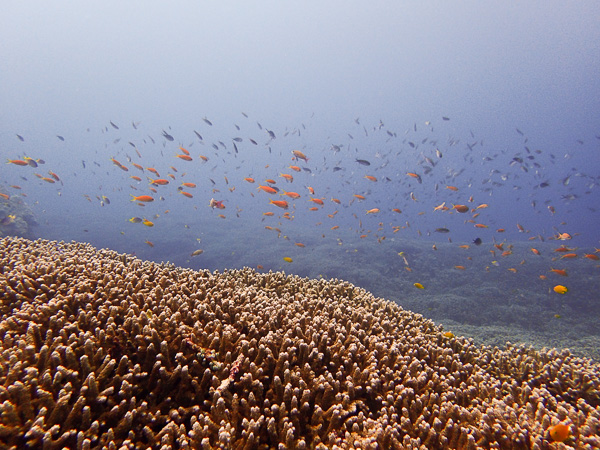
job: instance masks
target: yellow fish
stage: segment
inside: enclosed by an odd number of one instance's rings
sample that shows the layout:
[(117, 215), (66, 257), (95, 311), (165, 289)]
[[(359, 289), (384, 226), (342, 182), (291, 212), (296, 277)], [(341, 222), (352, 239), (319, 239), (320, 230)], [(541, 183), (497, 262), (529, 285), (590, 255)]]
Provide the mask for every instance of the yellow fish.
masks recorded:
[(557, 285), (553, 287), (554, 292), (555, 292), (559, 294), (564, 294), (568, 292), (568, 290), (565, 286), (561, 285)]
[(416, 283), (412, 284), (417, 288), (420, 289), (424, 289), (424, 286), (420, 283)]
[(447, 338), (453, 338), (454, 336), (454, 334), (452, 332), (448, 331), (443, 333), (443, 336)]
[(154, 225), (154, 223), (146, 219), (144, 219), (142, 223), (146, 226), (151, 227), (155, 226)]
[(293, 261), (291, 257), (283, 257), (283, 260), (289, 263), (292, 263)]

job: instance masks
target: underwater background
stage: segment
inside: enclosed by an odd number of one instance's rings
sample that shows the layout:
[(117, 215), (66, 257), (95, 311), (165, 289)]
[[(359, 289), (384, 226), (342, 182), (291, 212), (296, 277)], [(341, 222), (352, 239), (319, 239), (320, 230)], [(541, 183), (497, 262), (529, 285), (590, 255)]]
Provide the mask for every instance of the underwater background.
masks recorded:
[(0, 20), (0, 235), (82, 242), (188, 268), (218, 270), (243, 267), (346, 280), (434, 320), (456, 335), (472, 336), (477, 343), (502, 346), (507, 341), (540, 347), (568, 347), (577, 355), (600, 358), (600, 316), (600, 195), (600, 57), (600, 8), (596, 2), (580, 2), (575, 9), (557, 2), (532, 2), (525, 5), (467, 2), (460, 5), (335, 2), (181, 3), (166, 6), (156, 2), (64, 3), (59, 11), (47, 11), (39, 1), (10, 5)]

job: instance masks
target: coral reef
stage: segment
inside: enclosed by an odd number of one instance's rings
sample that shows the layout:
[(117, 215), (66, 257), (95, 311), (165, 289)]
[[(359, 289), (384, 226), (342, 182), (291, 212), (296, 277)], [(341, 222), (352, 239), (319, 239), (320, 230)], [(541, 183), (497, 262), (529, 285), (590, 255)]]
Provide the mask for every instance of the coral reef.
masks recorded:
[(476, 346), (468, 339), (447, 336), (432, 322), (341, 280), (310, 280), (278, 273), (259, 274), (249, 269), (211, 273), (181, 269), (171, 265), (152, 263), (85, 244), (7, 238), (0, 240), (0, 440), (6, 448), (184, 448), (462, 448), (550, 448), (553, 441), (548, 430), (560, 422), (570, 427), (562, 448), (599, 448), (600, 368), (589, 360), (574, 357), (566, 350), (539, 351), (508, 345), (503, 349)]

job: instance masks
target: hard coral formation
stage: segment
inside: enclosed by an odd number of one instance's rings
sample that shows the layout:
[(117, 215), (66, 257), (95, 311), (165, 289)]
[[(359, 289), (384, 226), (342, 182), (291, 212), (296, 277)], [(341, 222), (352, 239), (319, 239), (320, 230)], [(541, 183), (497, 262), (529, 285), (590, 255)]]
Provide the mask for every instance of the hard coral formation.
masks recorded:
[(249, 269), (221, 273), (199, 272), (147, 262), (83, 244), (7, 238), (0, 241), (0, 337), (0, 439), (6, 447), (81, 448), (291, 448), (550, 448), (549, 428), (561, 421), (571, 428), (564, 448), (597, 448), (600, 412), (599, 367), (590, 361), (573, 357), (566, 351), (541, 352), (509, 346), (504, 350), (478, 347), (464, 338), (444, 337), (440, 326), (344, 282), (303, 279), (278, 273), (259, 274)]

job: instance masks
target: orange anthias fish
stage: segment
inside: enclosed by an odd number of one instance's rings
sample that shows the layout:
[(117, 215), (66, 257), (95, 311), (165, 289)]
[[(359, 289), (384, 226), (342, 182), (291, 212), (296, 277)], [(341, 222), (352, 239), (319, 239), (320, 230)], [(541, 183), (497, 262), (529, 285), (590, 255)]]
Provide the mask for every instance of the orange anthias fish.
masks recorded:
[(323, 206), (324, 204), (323, 200), (318, 198), (312, 198), (309, 200), (319, 205)]
[(244, 177), (244, 180), (250, 183), (254, 183), (255, 181), (254, 179), (250, 177), (246, 177), (245, 179)]
[(292, 150), (292, 154), (298, 159), (303, 159), (306, 163), (308, 160), (307, 156), (302, 152), (298, 150)]
[(562, 269), (557, 269), (551, 268), (550, 271), (559, 275), (564, 276), (568, 276), (566, 270)]
[(152, 180), (154, 179), (149, 178), (149, 181), (151, 185), (165, 185), (169, 184), (169, 181), (165, 179), (158, 179)]
[(565, 253), (559, 258), (564, 259), (572, 259), (577, 257), (577, 254), (575, 253)]
[(265, 186), (259, 185), (257, 189), (265, 192), (271, 194), (276, 194), (277, 192), (277, 190), (269, 186)]
[(594, 254), (584, 254), (584, 257), (589, 259), (592, 260), (596, 261), (600, 260), (600, 257)]
[(295, 192), (285, 192), (285, 190), (283, 194), (280, 195), (284, 195), (289, 197), (293, 199), (296, 199), (301, 197), (300, 194), (299, 194)]
[(281, 200), (270, 200), (270, 203), (283, 209), (288, 209), (289, 205), (288, 205), (287, 201)]
[(192, 157), (186, 154), (177, 154), (175, 156), (185, 161), (192, 161)]
[(373, 176), (367, 175), (365, 175), (364, 178), (370, 181), (376, 182), (377, 180), (377, 178)]
[(28, 166), (28, 164), (26, 161), (22, 160), (13, 160), (9, 159), (7, 162), (7, 164), (12, 164), (20, 166)]
[(145, 202), (150, 202), (154, 201), (154, 198), (148, 195), (135, 196), (131, 194), (130, 195), (132, 196), (132, 200), (130, 201)]

